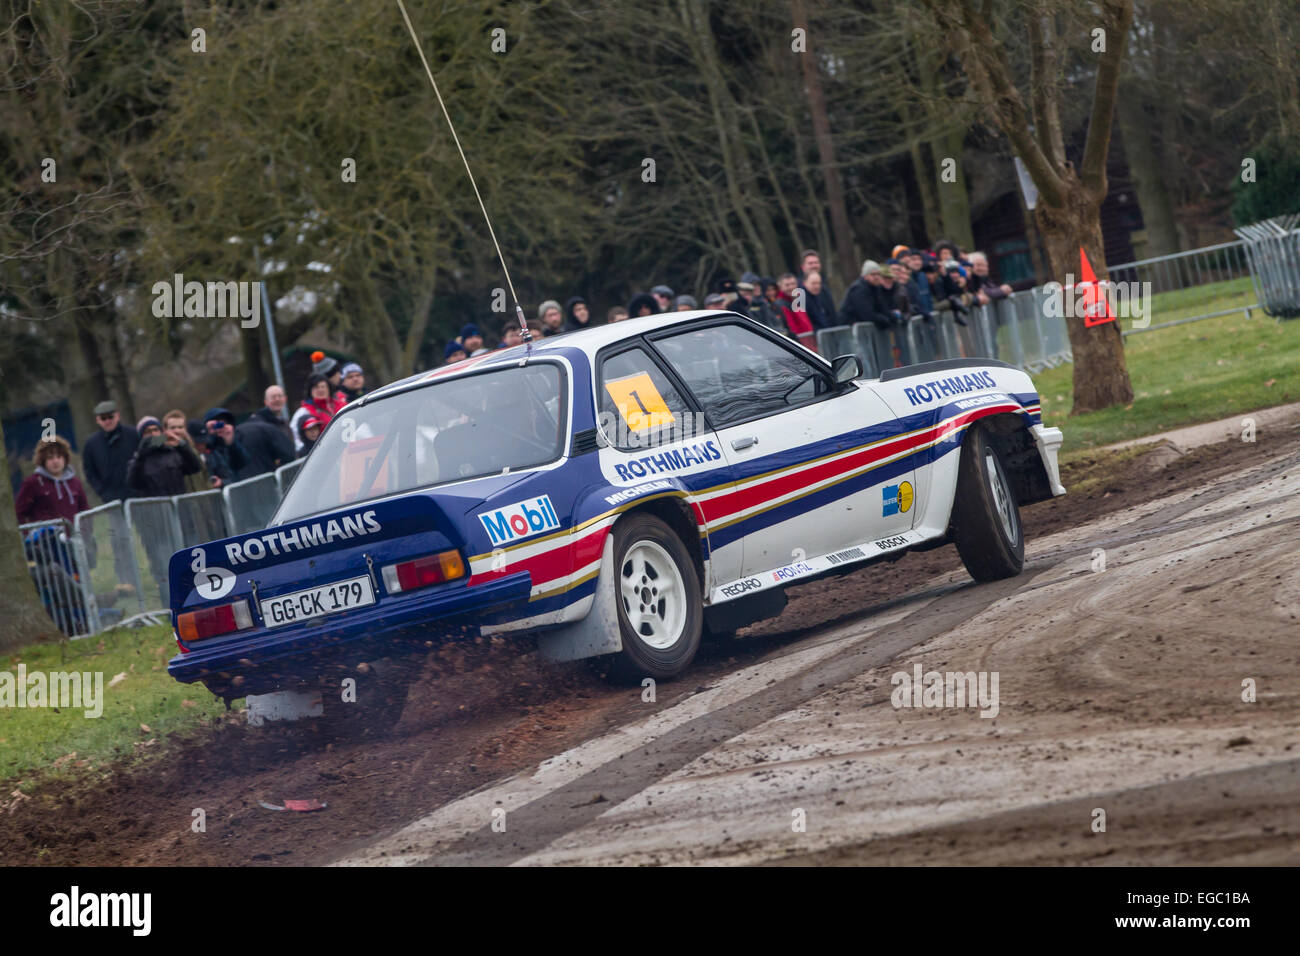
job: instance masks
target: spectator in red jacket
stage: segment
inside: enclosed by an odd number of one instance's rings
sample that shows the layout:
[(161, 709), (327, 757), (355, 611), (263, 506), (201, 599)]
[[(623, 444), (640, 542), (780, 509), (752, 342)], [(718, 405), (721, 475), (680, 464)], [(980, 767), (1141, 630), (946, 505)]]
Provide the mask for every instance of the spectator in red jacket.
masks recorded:
[(84, 489), (69, 463), (71, 455), (69, 446), (65, 440), (57, 436), (52, 439), (40, 441), (35, 452), (36, 470), (21, 485), (15, 502), (18, 519), (21, 524), (62, 518), (71, 525), (76, 514), (90, 508)]
[(777, 278), (778, 292), (776, 303), (789, 335), (815, 350), (815, 330), (806, 310), (806, 290), (800, 290), (798, 286), (798, 278), (791, 273), (786, 273)]
[(329, 381), (320, 373), (313, 373), (308, 378), (306, 386), (306, 394), (301, 407), (318, 420), (323, 428), (347, 403), (347, 398), (340, 392), (332, 392)]

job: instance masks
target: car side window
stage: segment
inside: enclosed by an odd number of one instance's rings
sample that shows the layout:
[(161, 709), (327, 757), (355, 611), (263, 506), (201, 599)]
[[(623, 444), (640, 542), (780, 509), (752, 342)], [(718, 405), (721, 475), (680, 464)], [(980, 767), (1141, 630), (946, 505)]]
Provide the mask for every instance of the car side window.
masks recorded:
[(737, 325), (726, 324), (702, 328), (654, 340), (655, 347), (694, 395), (716, 428), (775, 413), (813, 400), (830, 390), (825, 369), (753, 331)]
[(644, 349), (637, 347), (622, 351), (604, 360), (600, 370), (599, 396), (602, 427), (616, 448), (625, 449), (643, 447), (688, 436), (692, 431), (691, 421), (693, 416), (685, 401), (667, 377)]

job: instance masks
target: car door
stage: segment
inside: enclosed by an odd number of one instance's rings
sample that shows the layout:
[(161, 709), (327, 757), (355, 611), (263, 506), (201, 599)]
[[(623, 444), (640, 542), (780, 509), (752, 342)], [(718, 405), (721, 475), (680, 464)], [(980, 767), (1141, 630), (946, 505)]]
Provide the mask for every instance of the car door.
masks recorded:
[(609, 504), (623, 504), (645, 496), (685, 489), (687, 501), (707, 536), (709, 586), (734, 580), (741, 575), (741, 546), (735, 535), (717, 537), (714, 499), (733, 490), (731, 469), (703, 415), (643, 341), (634, 340), (602, 352), (597, 361), (597, 408), (606, 445), (600, 452), (601, 469), (608, 482), (625, 489), (609, 499)]
[(652, 344), (701, 408), (731, 466), (736, 490), (726, 498), (727, 526), (743, 538), (742, 568), (745, 576), (771, 572), (786, 580), (806, 576), (829, 566), (813, 559), (907, 530), (913, 517), (912, 467), (894, 415), (877, 395), (852, 383), (836, 386), (826, 365), (774, 334), (739, 320), (720, 319), (682, 331), (671, 330), (651, 337)]

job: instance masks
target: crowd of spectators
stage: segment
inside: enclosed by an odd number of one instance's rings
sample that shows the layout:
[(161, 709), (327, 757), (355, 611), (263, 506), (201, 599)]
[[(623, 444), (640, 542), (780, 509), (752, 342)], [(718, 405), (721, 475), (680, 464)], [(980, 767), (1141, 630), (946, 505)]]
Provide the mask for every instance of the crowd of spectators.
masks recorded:
[[(615, 306), (606, 311), (605, 323), (670, 312), (703, 309), (724, 309), (741, 313), (816, 350), (817, 330), (868, 321), (880, 328), (903, 325), (913, 315), (932, 323), (936, 314), (949, 311), (960, 325), (971, 308), (1008, 296), (1012, 289), (991, 279), (987, 258), (980, 252), (968, 253), (949, 240), (939, 240), (932, 251), (897, 245), (883, 263), (867, 259), (837, 307), (823, 279), (821, 255), (813, 249), (802, 252), (797, 272), (787, 272), (773, 278), (746, 271), (737, 279), (723, 276), (702, 299), (690, 294), (678, 294), (669, 286), (660, 284), (632, 295), (626, 306)], [(544, 301), (528, 325), (533, 338), (543, 338), (583, 329), (592, 323), (593, 311), (585, 298), (573, 295), (562, 307), (557, 299)], [(448, 365), (488, 351), (478, 326), (470, 323), (445, 347), (443, 362)], [(520, 344), (520, 329), (512, 317), (501, 324), (498, 349)]]
[[(98, 430), (85, 442), (82, 454), (83, 479), (102, 501), (169, 496), (222, 487), (230, 483), (274, 472), (277, 468), (307, 454), (324, 427), (345, 404), (365, 392), (365, 374), (358, 363), (342, 364), (321, 352), (315, 352), (300, 405), (291, 412), (284, 389), (274, 384), (265, 390), (262, 405), (241, 424), (227, 408), (214, 406), (197, 419), (178, 408), (161, 415), (145, 415), (133, 426), (122, 421), (116, 402), (103, 400), (93, 410)], [(21, 524), (62, 518), (70, 523), (77, 512), (90, 508), (84, 486), (72, 467), (69, 443), (57, 435), (39, 441), (34, 456), (36, 468), (20, 485), (14, 504)]]

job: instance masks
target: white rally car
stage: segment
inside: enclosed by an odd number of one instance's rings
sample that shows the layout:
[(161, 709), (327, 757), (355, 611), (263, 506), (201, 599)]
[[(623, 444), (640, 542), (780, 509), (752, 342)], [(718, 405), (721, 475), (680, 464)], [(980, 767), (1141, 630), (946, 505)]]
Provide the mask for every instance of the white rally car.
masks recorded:
[(341, 664), (387, 657), (403, 642), (515, 631), (535, 632), (544, 655), (561, 660), (614, 654), (615, 672), (631, 679), (673, 677), (689, 667), (704, 634), (721, 634), (782, 612), (786, 586), (952, 541), (973, 578), (982, 582), (1020, 573), (1024, 546), (1019, 506), (1063, 494), (1056, 461), (1062, 432), (1041, 425), (1039, 398), (1026, 373), (991, 359), (951, 360), (889, 370), (878, 379), (864, 379), (856, 356), (825, 359), (735, 313), (708, 311), (647, 316), (493, 352), (386, 386), (347, 406), (324, 431), (268, 528), (178, 552), (170, 563), (173, 613), (181, 650), (168, 669), (180, 681), (202, 681), (223, 697), (267, 691), (312, 679), (326, 656)]

